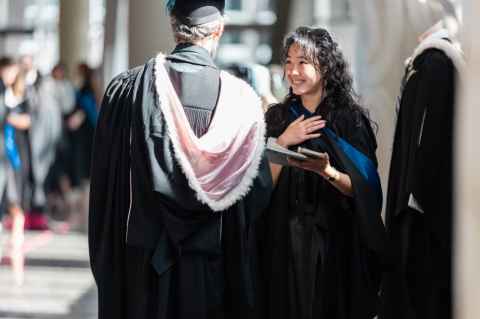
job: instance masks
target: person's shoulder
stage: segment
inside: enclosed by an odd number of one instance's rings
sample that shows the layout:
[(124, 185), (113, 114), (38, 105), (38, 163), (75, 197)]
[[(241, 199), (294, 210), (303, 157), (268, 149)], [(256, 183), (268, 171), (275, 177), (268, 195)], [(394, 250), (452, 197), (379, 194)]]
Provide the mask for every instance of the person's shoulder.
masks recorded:
[(112, 79), (109, 83), (105, 92), (105, 96), (108, 97), (124, 92), (127, 92), (129, 88), (133, 88), (138, 77), (140, 77), (144, 69), (146, 68), (147, 64), (135, 67), (124, 71), (116, 75)]
[(349, 138), (347, 137), (358, 134), (365, 134), (372, 137), (375, 135), (373, 129), (372, 124), (374, 125), (369, 117), (367, 110), (363, 109), (359, 106), (355, 106), (357, 107), (347, 109), (343, 109), (335, 112), (334, 120), (334, 126), (336, 130), (339, 134), (345, 138)]
[(286, 127), (288, 115), (287, 109), (287, 105), (284, 103), (277, 103), (271, 105), (267, 110), (265, 114), (265, 119), (267, 126), (267, 132), (268, 136), (274, 136), (276, 137), (281, 134)]
[(143, 65), (141, 66), (137, 66), (124, 71), (114, 76), (110, 83), (113, 84), (111, 83), (125, 82), (136, 78), (141, 72), (145, 67), (147, 65)]
[(275, 117), (283, 113), (282, 111), (284, 110), (285, 106), (285, 104), (283, 103), (276, 103), (269, 105), (267, 110), (266, 113), (266, 117), (270, 118), (271, 117)]
[(442, 68), (453, 67), (453, 62), (447, 53), (437, 48), (429, 48), (422, 53), (416, 60), (415, 63), (417, 67), (432, 68)]
[(333, 112), (333, 116), (332, 120), (338, 125), (345, 127), (352, 128), (358, 127), (363, 124), (363, 119), (365, 115), (363, 113), (358, 105), (357, 107), (348, 108), (344, 108), (338, 109)]

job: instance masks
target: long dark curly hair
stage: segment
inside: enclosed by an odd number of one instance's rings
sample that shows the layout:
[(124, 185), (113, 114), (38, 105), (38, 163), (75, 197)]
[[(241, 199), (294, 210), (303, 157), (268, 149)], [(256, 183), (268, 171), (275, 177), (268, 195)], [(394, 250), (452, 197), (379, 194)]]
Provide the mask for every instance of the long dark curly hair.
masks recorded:
[[(323, 98), (319, 108), (317, 108), (316, 113), (326, 117), (327, 121), (334, 121), (337, 116), (342, 114), (349, 113), (358, 121), (363, 114), (371, 123), (368, 111), (357, 103), (358, 96), (354, 91), (352, 77), (349, 71), (349, 66), (344, 57), (337, 44), (326, 29), (301, 26), (291, 33), (287, 35), (284, 41), (283, 52), (283, 63), (284, 65), (288, 55), (289, 50), (295, 43), (304, 51), (304, 55), (308, 62), (312, 63), (318, 72), (320, 72), (323, 82)], [(288, 106), (293, 102), (298, 101), (300, 97), (294, 94), (291, 89), (282, 104)]]

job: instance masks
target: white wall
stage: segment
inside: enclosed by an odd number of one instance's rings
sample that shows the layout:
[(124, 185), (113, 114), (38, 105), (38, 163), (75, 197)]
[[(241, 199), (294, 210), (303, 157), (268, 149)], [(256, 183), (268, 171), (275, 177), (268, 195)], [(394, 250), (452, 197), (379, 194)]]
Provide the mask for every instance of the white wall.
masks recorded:
[(174, 43), (168, 17), (165, 11), (164, 1), (131, 1), (129, 8), (129, 66), (131, 67), (143, 64), (149, 59), (154, 56), (160, 51), (168, 54), (174, 47)]
[(460, 92), (459, 103), (456, 115), (457, 141), (456, 160), (457, 172), (456, 184), (457, 188), (456, 199), (456, 212), (455, 275), (456, 301), (455, 305), (456, 319), (480, 319), (480, 197), (480, 131), (479, 127), (480, 111), (480, 93), (479, 89), (480, 71), (480, 39), (478, 32), (480, 25), (480, 2), (476, 0), (464, 0), (465, 32), (463, 39), (463, 46), (467, 61), (467, 67), (463, 77), (463, 84)]
[(88, 33), (89, 29), (89, 1), (83, 1), (60, 0), (60, 14), (59, 27), (60, 49), (60, 60), (67, 65), (68, 71), (71, 76), (75, 74), (76, 67), (78, 63), (88, 61), (90, 49)]

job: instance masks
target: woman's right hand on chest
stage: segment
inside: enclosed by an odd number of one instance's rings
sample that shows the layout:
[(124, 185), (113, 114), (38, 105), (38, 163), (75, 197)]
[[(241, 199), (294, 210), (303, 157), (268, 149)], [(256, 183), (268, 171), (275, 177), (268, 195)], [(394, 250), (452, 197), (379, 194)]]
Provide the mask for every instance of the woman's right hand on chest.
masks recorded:
[(304, 115), (301, 115), (287, 127), (283, 133), (278, 137), (277, 142), (280, 146), (287, 147), (300, 144), (306, 141), (311, 139), (320, 137), (322, 133), (316, 133), (321, 129), (325, 127), (327, 121), (322, 120), (321, 116), (315, 116), (305, 119)]

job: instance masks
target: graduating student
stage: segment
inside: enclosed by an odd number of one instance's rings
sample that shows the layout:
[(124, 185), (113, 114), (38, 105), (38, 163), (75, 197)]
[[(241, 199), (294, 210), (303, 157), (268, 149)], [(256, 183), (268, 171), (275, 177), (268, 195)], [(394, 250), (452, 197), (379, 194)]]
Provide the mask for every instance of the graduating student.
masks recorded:
[(336, 43), (325, 29), (320, 28), (300, 27), (286, 38), (284, 48), (284, 72), (290, 86), (290, 93), (283, 103), (272, 106), (266, 114), (267, 136), (278, 137), (278, 145), (291, 148), (302, 146), (321, 153), (319, 157), (301, 161), (291, 159), (288, 167), (271, 163), (273, 179), (276, 185), (264, 222), (265, 248), (263, 252), (263, 268), (266, 281), (267, 311), (265, 318), (305, 318), (372, 319), (377, 311), (377, 298), (385, 240), (384, 227), (381, 218), (382, 196), (375, 153), (376, 140), (366, 113), (354, 99), (351, 77), (347, 70), (347, 65)]
[(172, 27), (177, 46), (170, 55), (160, 54), (143, 65), (117, 76), (106, 90), (96, 129), (92, 162), (89, 235), (91, 265), (99, 293), (99, 318), (189, 318), (251, 318), (257, 315), (255, 231), (254, 226), (257, 216), (268, 204), (272, 178), (267, 163), (263, 159), (265, 125), (260, 100), (246, 83), (218, 69), (212, 60), (224, 28), (223, 16), (224, 1), (185, 0), (168, 3)]
[[(4, 102), (4, 96), (6, 88), (5, 79), (6, 69), (14, 69), (11, 67), (15, 64), (12, 59), (8, 57), (0, 57), (0, 222), (6, 207), (4, 207), (4, 200), (8, 177), (7, 171), (8, 165), (8, 160), (7, 153), (5, 145), (5, 131), (4, 127), (7, 114), (7, 108)], [(9, 81), (13, 82), (17, 72), (17, 70), (14, 70), (14, 74), (8, 77), (12, 79)], [(12, 74), (12, 71), (7, 72)]]
[(6, 90), (0, 94), (0, 106), (3, 119), (2, 124), (4, 150), (7, 160), (3, 168), (6, 179), (5, 189), (2, 193), (2, 206), (4, 210), (9, 212), (12, 222), (12, 227), (10, 245), (10, 254), (15, 283), (21, 285), (23, 281), (24, 258), (22, 249), (24, 238), (25, 210), (29, 208), (31, 201), (32, 176), (31, 171), (31, 158), (29, 132), (31, 125), (30, 106), (26, 98), (26, 92), (25, 73), (20, 71), (17, 63), (11, 59), (2, 72), (1, 76)]
[(452, 280), (452, 258), (453, 170), (453, 149), (455, 89), (455, 82), (464, 63), (461, 51), (450, 39), (449, 31), (441, 23), (436, 25), (427, 32), (409, 60), (402, 85), (390, 172), (387, 198), (386, 223), (395, 263), (392, 270), (386, 274), (383, 286), (383, 310), (382, 319), (406, 319), (421, 318), (429, 319), (452, 318), (451, 300)]

